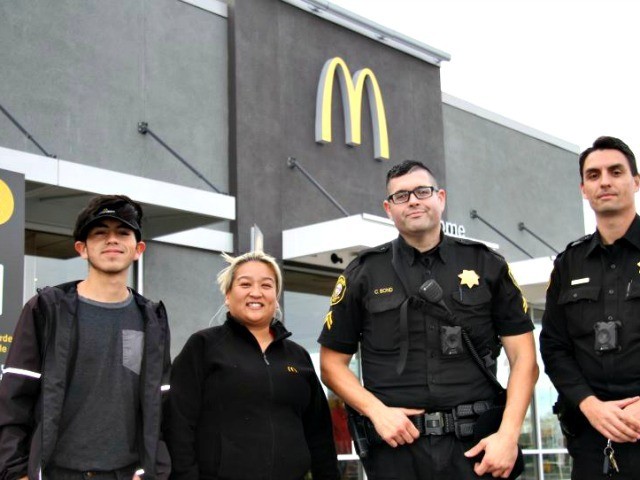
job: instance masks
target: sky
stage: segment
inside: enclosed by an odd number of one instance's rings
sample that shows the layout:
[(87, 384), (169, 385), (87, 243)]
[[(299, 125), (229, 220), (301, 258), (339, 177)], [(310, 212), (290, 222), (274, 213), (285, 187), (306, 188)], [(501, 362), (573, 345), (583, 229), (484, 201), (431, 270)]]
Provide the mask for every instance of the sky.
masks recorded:
[[(623, 139), (640, 159), (640, 2), (633, 0), (329, 0), (334, 4), (451, 55), (451, 60), (441, 64), (441, 91), (575, 145), (581, 150), (588, 148), (599, 135), (611, 135)], [(589, 221), (586, 230), (591, 230)]]

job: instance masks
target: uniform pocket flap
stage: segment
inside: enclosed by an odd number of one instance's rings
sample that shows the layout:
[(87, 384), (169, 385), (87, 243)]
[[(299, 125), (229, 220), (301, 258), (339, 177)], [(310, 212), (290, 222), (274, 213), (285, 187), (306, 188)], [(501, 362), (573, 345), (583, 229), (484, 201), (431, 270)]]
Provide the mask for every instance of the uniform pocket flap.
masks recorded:
[(454, 301), (463, 305), (478, 305), (486, 303), (491, 300), (491, 293), (488, 287), (484, 285), (469, 289), (466, 287), (461, 287), (461, 290), (455, 292), (451, 295)]
[(629, 284), (625, 298), (628, 300), (640, 298), (640, 282), (638, 281), (634, 281), (632, 280)]
[(569, 304), (574, 302), (587, 300), (594, 301), (598, 300), (601, 288), (598, 286), (581, 286), (583, 287), (572, 288), (561, 293), (558, 300), (558, 304)]
[(369, 298), (367, 308), (372, 313), (379, 313), (398, 308), (407, 297), (402, 293), (382, 293)]

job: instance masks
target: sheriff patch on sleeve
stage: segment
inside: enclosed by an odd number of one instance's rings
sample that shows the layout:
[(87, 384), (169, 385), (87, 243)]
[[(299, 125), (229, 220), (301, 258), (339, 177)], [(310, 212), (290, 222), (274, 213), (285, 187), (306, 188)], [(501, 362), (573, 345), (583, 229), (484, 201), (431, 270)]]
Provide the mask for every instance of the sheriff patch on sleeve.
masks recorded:
[(346, 283), (346, 279), (342, 274), (338, 279), (334, 288), (330, 301), (331, 306), (338, 304), (344, 297), (347, 288)]

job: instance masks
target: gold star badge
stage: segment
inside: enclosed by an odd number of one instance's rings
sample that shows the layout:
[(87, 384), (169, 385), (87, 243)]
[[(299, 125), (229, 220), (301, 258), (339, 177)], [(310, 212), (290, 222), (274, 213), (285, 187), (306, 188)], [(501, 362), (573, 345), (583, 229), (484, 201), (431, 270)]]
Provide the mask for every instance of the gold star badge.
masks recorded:
[(479, 278), (480, 278), (474, 270), (465, 270), (463, 269), (462, 273), (457, 276), (461, 279), (460, 285), (465, 285), (471, 288), (475, 285), (479, 285)]

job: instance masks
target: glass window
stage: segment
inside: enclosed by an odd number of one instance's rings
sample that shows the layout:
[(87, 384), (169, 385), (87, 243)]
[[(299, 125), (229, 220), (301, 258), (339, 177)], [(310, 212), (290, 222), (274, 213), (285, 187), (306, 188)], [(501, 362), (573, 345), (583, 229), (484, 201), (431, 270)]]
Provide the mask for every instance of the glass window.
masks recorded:
[(552, 413), (552, 408), (557, 398), (557, 392), (553, 386), (549, 378), (545, 373), (541, 371), (536, 390), (536, 397), (541, 434), (542, 448), (561, 448), (565, 447), (565, 440), (563, 435), (556, 415)]
[(348, 415), (344, 401), (331, 391), (328, 392), (328, 400), (333, 426), (333, 433), (336, 450), (338, 455), (347, 455), (352, 453), (352, 439), (348, 427)]
[(340, 480), (359, 480), (364, 478), (363, 471), (362, 467), (359, 460), (348, 460), (344, 461), (339, 461), (338, 467), (340, 474)]
[[(319, 355), (320, 345), (316, 342), (323, 325), (325, 316), (329, 308), (329, 299), (339, 273), (332, 273), (302, 271), (294, 269), (285, 269), (284, 274), (284, 322), (288, 330), (292, 332), (291, 339), (304, 347), (310, 354), (316, 370), (319, 376)], [(340, 480), (361, 480), (365, 477), (361, 464), (353, 450), (351, 439), (347, 424), (347, 414), (344, 403), (339, 397), (326, 388), (333, 424), (334, 439), (339, 459)], [(354, 355), (350, 363), (350, 368), (359, 379), (360, 369), (358, 355)]]
[(524, 470), (522, 474), (519, 478), (519, 480), (536, 480), (540, 478), (538, 470), (538, 455), (525, 455), (524, 458), (525, 466)]
[[(284, 292), (284, 322), (288, 330), (292, 332), (292, 340), (300, 344), (312, 354), (319, 352), (319, 345), (317, 339), (321, 331), (323, 325), (324, 319), (329, 307), (329, 295), (320, 295), (309, 293), (292, 292), (288, 290)], [(285, 288), (287, 285), (285, 280)]]
[(25, 259), (24, 267), (25, 271), (24, 298), (25, 302), (34, 295), (36, 294), (38, 288), (42, 288), (46, 286), (51, 286), (77, 279), (81, 279), (85, 277), (87, 273), (87, 262), (79, 257), (70, 259), (56, 259), (27, 255)]
[[(533, 405), (530, 403), (523, 423), (519, 440), (520, 447), (528, 449), (536, 448), (536, 441), (535, 418)], [(508, 359), (503, 348), (497, 360), (498, 369), (497, 370), (497, 377), (501, 384), (506, 388), (508, 381), (510, 370)]]
[(292, 339), (303, 346), (311, 353), (319, 351), (319, 346), (316, 341), (321, 331), (325, 316), (329, 308), (329, 300), (339, 273), (333, 272), (312, 271), (302, 268), (288, 267), (283, 270), (284, 284), (283, 304), (284, 322), (287, 327), (292, 333)]
[[(538, 363), (540, 370), (539, 378), (535, 388), (537, 414), (539, 419), (541, 443), (541, 448), (546, 449), (565, 448), (565, 440), (560, 427), (557, 417), (552, 410), (557, 398), (557, 392), (550, 379), (544, 371), (544, 366), (538, 349)], [(539, 345), (539, 337), (541, 329), (541, 325), (537, 323), (535, 331), (536, 345)]]
[(560, 453), (562, 454), (543, 454), (542, 467), (545, 480), (569, 480), (571, 477), (571, 459), (569, 455)]

